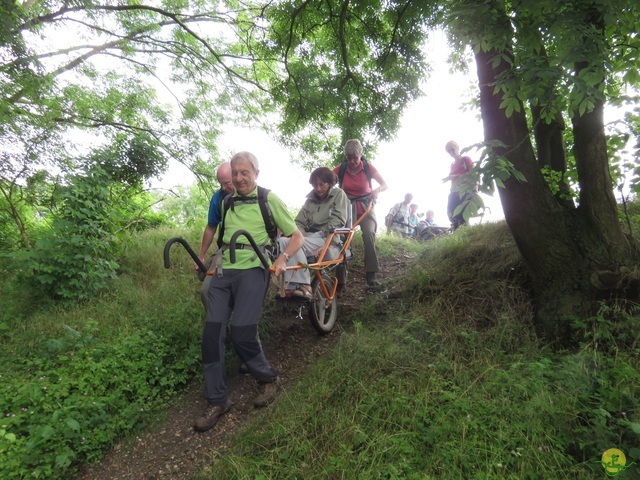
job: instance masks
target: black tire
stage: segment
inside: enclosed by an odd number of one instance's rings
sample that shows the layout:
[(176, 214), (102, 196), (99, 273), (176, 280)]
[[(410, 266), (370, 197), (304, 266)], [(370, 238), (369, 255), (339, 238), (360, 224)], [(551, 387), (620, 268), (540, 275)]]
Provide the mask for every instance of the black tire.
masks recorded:
[[(330, 333), (335, 325), (337, 318), (337, 294), (330, 303), (323, 294), (320, 283), (317, 278), (311, 283), (314, 300), (310, 303), (309, 308), (310, 319), (313, 326), (317, 332), (323, 335)], [(322, 277), (328, 291), (333, 291), (334, 279), (324, 274)]]

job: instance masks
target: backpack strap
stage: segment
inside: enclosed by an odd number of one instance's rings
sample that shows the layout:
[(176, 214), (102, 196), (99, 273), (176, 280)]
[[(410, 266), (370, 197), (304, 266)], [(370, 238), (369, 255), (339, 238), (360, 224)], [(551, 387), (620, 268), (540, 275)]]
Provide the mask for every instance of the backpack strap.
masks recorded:
[(362, 157), (362, 160), (365, 174), (368, 180), (370, 189), (372, 189), (371, 174), (370, 165), (368, 161), (367, 161), (365, 157)]
[[(372, 188), (372, 183), (371, 179), (372, 179), (370, 166), (368, 162), (365, 157), (361, 157), (363, 164), (363, 168), (369, 184), (370, 188)], [(339, 186), (342, 188), (342, 184), (344, 176), (346, 171), (347, 165), (347, 160), (345, 159), (341, 163), (338, 175)]]
[(461, 158), (462, 168), (466, 171), (464, 172), (469, 172), (469, 170), (466, 159), (470, 157), (466, 156), (462, 156)]
[(222, 208), (224, 200), (226, 196), (222, 188), (221, 188), (217, 191), (221, 194), (219, 196), (219, 200), (218, 209), (219, 207), (221, 214), (222, 212)]
[(225, 221), (227, 213), (231, 207), (233, 203), (233, 194), (227, 194), (221, 202), (221, 221), (218, 228), (218, 232), (217, 245), (219, 250), (223, 245), (223, 241), (225, 226)]
[(273, 219), (272, 213), (268, 204), (268, 198), (269, 189), (258, 186), (258, 192), (257, 197), (236, 197), (232, 194), (227, 195), (222, 202), (222, 220), (219, 226), (217, 244), (220, 249), (223, 245), (223, 241), (226, 215), (229, 210), (233, 210), (236, 201), (241, 204), (252, 203), (258, 203), (268, 236), (273, 244), (277, 235), (277, 228)]
[(274, 223), (272, 213), (268, 203), (268, 199), (267, 198), (270, 191), (269, 189), (258, 186), (258, 202), (261, 213), (265, 224), (265, 228), (269, 237), (273, 243), (277, 235), (277, 228)]
[(339, 185), (342, 189), (342, 184), (347, 165), (347, 161), (345, 158), (340, 165), (338, 176)]

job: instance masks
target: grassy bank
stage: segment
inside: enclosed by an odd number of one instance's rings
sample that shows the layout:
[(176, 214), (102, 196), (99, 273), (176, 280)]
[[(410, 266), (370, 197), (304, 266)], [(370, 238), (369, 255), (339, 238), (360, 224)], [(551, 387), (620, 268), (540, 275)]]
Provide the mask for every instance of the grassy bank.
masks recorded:
[(37, 298), (32, 298), (8, 272), (1, 290), (10, 294), (3, 296), (0, 323), (3, 348), (0, 354), (0, 414), (0, 478), (70, 478), (78, 464), (98, 458), (118, 439), (135, 431), (149, 419), (152, 412), (166, 403), (199, 370), (202, 308), (191, 262), (180, 246), (172, 248), (172, 270), (163, 268), (162, 253), (165, 241), (176, 234), (168, 229), (139, 234), (127, 245), (119, 276), (111, 291), (83, 305), (47, 305)]
[[(527, 293), (528, 278), (505, 224), (469, 228), (431, 244), (396, 287), (400, 293), (374, 298), (352, 319), (356, 326), (354, 334), (344, 335), (334, 355), (316, 365), (303, 381), (282, 394), (267, 416), (241, 433), (227, 452), (217, 454), (196, 478), (287, 479), (346, 479), (511, 478), (515, 479), (606, 478), (601, 456), (607, 449), (618, 448), (627, 455), (627, 464), (638, 460), (640, 377), (638, 352), (639, 318), (606, 305), (596, 318), (576, 320), (575, 327), (583, 339), (580, 348), (570, 352), (552, 352), (539, 345), (533, 333), (531, 309)], [(639, 479), (640, 467), (633, 465), (619, 477)]]

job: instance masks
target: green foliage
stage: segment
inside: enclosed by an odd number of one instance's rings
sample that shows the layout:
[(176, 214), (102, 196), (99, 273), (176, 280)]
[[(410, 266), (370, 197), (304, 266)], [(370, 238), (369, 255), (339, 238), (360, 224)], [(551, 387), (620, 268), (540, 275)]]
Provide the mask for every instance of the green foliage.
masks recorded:
[(94, 153), (92, 163), (99, 164), (114, 181), (121, 182), (133, 186), (139, 185), (145, 180), (149, 180), (158, 176), (166, 170), (167, 160), (159, 149), (159, 142), (145, 133), (140, 133), (132, 138), (118, 138), (105, 150)]
[(174, 225), (186, 228), (191, 228), (198, 227), (204, 229), (207, 219), (209, 203), (215, 191), (206, 192), (198, 184), (194, 184), (189, 187), (180, 186), (176, 189), (164, 194), (159, 198), (158, 211), (165, 218)]
[(345, 4), (337, 2), (311, 3), (298, 1), (270, 4), (263, 14), (270, 24), (262, 45), (267, 57), (281, 58), (285, 75), (269, 78), (270, 93), (283, 112), (283, 119), (278, 125), (277, 134), (287, 141), (300, 147), (312, 158), (332, 162), (338, 145), (348, 138), (365, 138), (370, 134), (379, 139), (390, 139), (399, 127), (401, 113), (406, 105), (420, 94), (419, 83), (424, 77), (426, 70), (421, 48), (434, 12), (426, 5), (389, 3), (374, 1)]
[[(562, 124), (566, 145), (574, 145), (572, 129), (564, 127), (604, 103), (627, 110), (636, 103), (638, 80), (639, 57), (634, 52), (637, 45), (637, 19), (633, 13), (634, 3), (628, 0), (616, 0), (609, 2), (571, 2), (560, 5), (552, 1), (521, 1), (516, 4), (455, 0), (444, 5), (443, 15), (455, 53), (452, 57), (460, 68), (467, 68), (469, 45), (476, 51), (493, 53), (492, 68), (504, 62), (492, 91), (507, 119), (519, 113), (529, 115), (529, 132), (540, 122), (547, 125)], [(624, 120), (607, 126), (611, 171), (615, 186), (626, 173), (634, 186), (638, 175), (630, 152), (633, 138), (637, 140), (638, 130), (634, 128), (633, 114), (627, 112)], [(566, 168), (556, 161), (554, 172), (547, 167), (543, 173), (553, 193), (557, 193), (559, 182), (565, 182), (574, 190), (572, 194), (577, 198), (580, 185), (597, 173), (591, 170), (582, 172), (582, 183), (577, 182), (578, 173), (572, 157), (574, 148), (567, 147), (566, 152), (568, 159)], [(537, 116), (530, 115), (535, 107)], [(483, 112), (483, 117), (489, 118), (488, 112)]]
[[(11, 450), (12, 466), (0, 468), (3, 478), (14, 478), (15, 474), (23, 475), (34, 471), (34, 478), (61, 478), (71, 464), (81, 459), (90, 460), (121, 434), (134, 430), (147, 416), (146, 411), (158, 407), (171, 397), (177, 387), (184, 384), (198, 363), (198, 349), (193, 337), (172, 328), (167, 334), (160, 329), (142, 329), (114, 339), (112, 344), (103, 344), (89, 332), (81, 332), (66, 326), (63, 337), (49, 339), (40, 346), (41, 356), (21, 360), (20, 377), (9, 374), (4, 379), (5, 390), (14, 394), (3, 402), (2, 411), (7, 412), (2, 422), (4, 429), (16, 438), (12, 443), (0, 446), (0, 450)], [(177, 323), (182, 320), (175, 317), (172, 321)], [(177, 353), (188, 352), (186, 357)]]
[(199, 284), (193, 273), (192, 262), (184, 255), (175, 259), (172, 271), (163, 268), (160, 254), (164, 241), (177, 233), (167, 230), (146, 231), (134, 236), (123, 264), (121, 276), (114, 282), (112, 296), (95, 298), (92, 303), (38, 312), (30, 311), (16, 301), (12, 307), (10, 300), (2, 296), (3, 308), (0, 318), (0, 336), (3, 346), (0, 356), (0, 388), (4, 393), (0, 399), (0, 476), (4, 479), (25, 478), (60, 479), (73, 477), (79, 464), (95, 461), (119, 438), (135, 431), (148, 421), (157, 409), (165, 405), (199, 368), (202, 307), (195, 294)]
[(116, 258), (118, 251), (113, 234), (115, 230), (117, 209), (110, 194), (110, 178), (101, 168), (94, 168), (85, 175), (74, 177), (71, 183), (60, 196), (62, 207), (54, 213), (50, 236), (40, 239), (35, 248), (18, 254), (25, 271), (32, 271), (37, 293), (68, 300), (93, 298), (96, 294), (107, 287), (109, 280), (114, 278), (117, 270)]
[(626, 112), (623, 119), (607, 125), (607, 148), (612, 152), (611, 161), (612, 180), (619, 188), (630, 187), (631, 192), (637, 195), (640, 191), (640, 169), (638, 165), (638, 159), (640, 148), (640, 142), (636, 141), (640, 133), (640, 107), (636, 106), (638, 102), (638, 96), (629, 96), (620, 101), (620, 107), (627, 109), (634, 107)]
[[(640, 460), (636, 446), (640, 429), (640, 366), (636, 351), (640, 332), (636, 309), (603, 303), (598, 316), (573, 322), (582, 347), (569, 352), (550, 352), (538, 344), (533, 331), (526, 270), (507, 227), (502, 223), (468, 227), (425, 244), (384, 236), (378, 241), (383, 259), (403, 249), (420, 254), (386, 295), (370, 296), (349, 319), (357, 328), (343, 334), (336, 352), (320, 361), (299, 384), (290, 386), (267, 413), (238, 436), (228, 450), (215, 457), (197, 478), (514, 478), (595, 478), (603, 474), (598, 462), (607, 448), (622, 448), (631, 462)], [(96, 460), (114, 440), (142, 426), (154, 409), (166, 403), (198, 368), (202, 312), (191, 260), (183, 251), (171, 251), (172, 270), (165, 270), (158, 256), (164, 241), (177, 233), (162, 229), (142, 232), (133, 236), (112, 296), (98, 298), (93, 304), (39, 313), (21, 311), (17, 306), (0, 318), (0, 390), (13, 393), (0, 397), (0, 477), (5, 478), (70, 478), (80, 463)], [(191, 243), (199, 238), (200, 229), (185, 233)], [(361, 239), (355, 242), (356, 260), (361, 256)]]
[[(0, 70), (3, 80), (0, 86), (0, 136), (4, 145), (25, 145), (25, 151), (34, 146), (45, 154), (32, 156), (32, 163), (43, 165), (45, 157), (55, 165), (62, 165), (76, 156), (77, 150), (102, 149), (101, 145), (117, 145), (138, 172), (157, 152), (197, 168), (200, 159), (210, 160), (218, 155), (216, 143), (222, 118), (231, 119), (236, 107), (243, 116), (255, 117), (263, 112), (262, 91), (246, 61), (246, 52), (237, 51), (236, 41), (247, 45), (241, 26), (247, 17), (234, 6), (207, 1), (187, 6), (184, 2), (168, 2), (152, 6), (137, 2), (123, 6), (106, 6), (88, 2), (62, 2), (47, 3), (4, 3), (0, 8), (3, 29), (0, 38), (3, 53)], [(62, 40), (59, 31), (71, 31), (75, 34)], [(120, 169), (120, 173), (131, 179), (128, 172)]]
[[(75, 300), (88, 300), (105, 290), (116, 275), (123, 231), (148, 228), (161, 225), (164, 221), (160, 215), (146, 212), (150, 207), (150, 199), (147, 195), (139, 194), (137, 189), (122, 183), (101, 167), (91, 165), (83, 173), (71, 177), (69, 185), (60, 189), (56, 195), (57, 206), (51, 214), (51, 228), (41, 233), (33, 249), (15, 252), (11, 256), (19, 261), (16, 267), (22, 271), (22, 278), (28, 278), (34, 287), (34, 296), (45, 295), (54, 299)], [(140, 180), (131, 179), (136, 188)]]
[(21, 205), (16, 208), (14, 213), (10, 204), (6, 201), (4, 197), (0, 197), (0, 249), (4, 251), (10, 250), (15, 248), (22, 243), (19, 229), (16, 224), (14, 215), (16, 215), (20, 218), (27, 216), (25, 210), (27, 206)]

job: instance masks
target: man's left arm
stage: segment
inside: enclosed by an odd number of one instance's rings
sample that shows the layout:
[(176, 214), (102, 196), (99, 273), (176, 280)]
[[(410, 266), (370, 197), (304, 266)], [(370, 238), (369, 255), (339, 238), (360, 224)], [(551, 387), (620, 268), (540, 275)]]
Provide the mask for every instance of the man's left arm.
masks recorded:
[[(221, 221), (220, 200), (221, 191), (217, 191), (211, 198), (208, 213), (208, 219), (207, 224), (203, 233), (200, 250), (198, 256), (198, 257), (203, 263), (207, 252), (213, 241), (217, 227)], [(198, 264), (194, 264), (196, 270), (199, 270)]]

